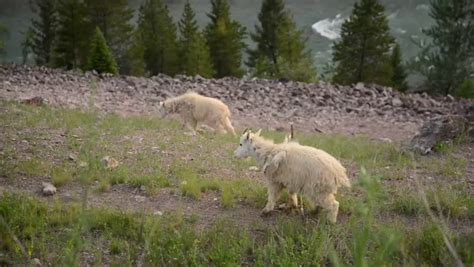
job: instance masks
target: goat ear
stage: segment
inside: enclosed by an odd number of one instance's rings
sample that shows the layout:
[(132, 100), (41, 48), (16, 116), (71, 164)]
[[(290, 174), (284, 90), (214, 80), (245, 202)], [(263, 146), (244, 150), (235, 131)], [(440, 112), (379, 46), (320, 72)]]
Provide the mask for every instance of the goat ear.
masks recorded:
[(259, 129), (255, 134), (258, 136), (260, 136), (261, 135), (262, 129)]

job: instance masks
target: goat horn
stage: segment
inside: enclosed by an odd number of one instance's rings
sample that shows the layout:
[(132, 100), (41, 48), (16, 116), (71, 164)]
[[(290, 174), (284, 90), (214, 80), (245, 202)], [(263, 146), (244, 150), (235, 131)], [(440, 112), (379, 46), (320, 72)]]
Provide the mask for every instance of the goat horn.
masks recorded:
[(290, 138), (288, 139), (294, 139), (294, 131), (293, 124), (291, 121), (290, 126)]

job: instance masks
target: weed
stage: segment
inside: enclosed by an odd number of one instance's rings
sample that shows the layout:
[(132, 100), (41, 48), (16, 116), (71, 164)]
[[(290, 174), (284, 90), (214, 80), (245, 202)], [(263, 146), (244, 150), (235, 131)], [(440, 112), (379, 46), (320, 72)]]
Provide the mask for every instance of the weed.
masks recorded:
[(119, 166), (117, 169), (109, 171), (110, 172), (108, 175), (110, 182), (112, 185), (119, 184), (123, 184), (127, 182), (129, 178), (130, 174), (129, 173), (129, 169), (125, 166)]
[(114, 239), (111, 241), (110, 248), (110, 252), (115, 255), (120, 254), (124, 251), (126, 247), (126, 243), (123, 241), (119, 239)]
[(428, 223), (411, 233), (408, 233), (408, 237), (411, 239), (409, 243), (412, 248), (410, 251), (411, 256), (418, 262), (422, 263), (426, 263), (430, 265), (441, 265), (442, 262), (447, 262), (447, 251), (444, 245), (443, 238), (438, 226), (432, 223)]
[(465, 159), (456, 158), (452, 156), (448, 156), (440, 158), (436, 159), (433, 159), (428, 162), (424, 163), (426, 165), (425, 168), (430, 170), (437, 176), (443, 177), (448, 180), (461, 179), (465, 177), (466, 171), (467, 163)]
[(17, 162), (15, 168), (16, 172), (28, 176), (44, 176), (48, 171), (48, 166), (44, 163), (38, 159), (34, 158), (31, 159)]
[(427, 193), (427, 199), (430, 204), (431, 209), (437, 210), (446, 217), (451, 218), (457, 218), (455, 219), (463, 218), (474, 219), (474, 200), (468, 191), (464, 187), (460, 189), (456, 189), (451, 186), (444, 186), (436, 189)]
[(393, 202), (390, 208), (394, 211), (398, 213), (407, 215), (416, 216), (424, 213), (424, 209), (422, 201), (415, 193), (408, 191), (398, 192), (392, 194)]
[(64, 185), (72, 180), (72, 177), (75, 175), (70, 171), (72, 170), (68, 170), (67, 167), (61, 166), (60, 167), (56, 167), (52, 168), (51, 172), (51, 176), (53, 184), (57, 187), (63, 186)]
[(99, 186), (98, 188), (99, 192), (108, 192), (110, 190), (111, 184), (109, 180), (107, 179), (101, 179), (99, 182)]
[(230, 181), (223, 184), (221, 188), (221, 205), (226, 208), (234, 207), (237, 202), (241, 201), (252, 205), (256, 207), (261, 207), (265, 204), (266, 198), (266, 189), (260, 185), (247, 179), (243, 180)]

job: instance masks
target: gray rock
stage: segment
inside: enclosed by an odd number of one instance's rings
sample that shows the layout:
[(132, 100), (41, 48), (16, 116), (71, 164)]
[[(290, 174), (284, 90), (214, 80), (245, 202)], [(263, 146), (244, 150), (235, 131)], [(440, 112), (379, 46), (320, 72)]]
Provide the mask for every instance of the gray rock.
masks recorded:
[(33, 258), (32, 261), (32, 265), (35, 266), (42, 266), (41, 261), (37, 258)]
[(44, 196), (51, 196), (55, 194), (57, 190), (55, 186), (52, 184), (47, 182), (43, 182), (42, 185), (42, 192)]
[(71, 154), (68, 155), (68, 159), (75, 162), (77, 159), (76, 155), (71, 153)]
[(392, 98), (392, 105), (396, 107), (400, 107), (403, 106), (403, 102), (397, 97), (393, 97), (395, 98)]

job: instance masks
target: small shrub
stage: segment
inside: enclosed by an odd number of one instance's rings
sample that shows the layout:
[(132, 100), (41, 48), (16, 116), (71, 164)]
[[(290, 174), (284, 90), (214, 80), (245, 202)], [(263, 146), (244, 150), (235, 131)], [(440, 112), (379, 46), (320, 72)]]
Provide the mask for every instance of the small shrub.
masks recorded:
[(395, 192), (390, 195), (394, 199), (391, 205), (391, 209), (396, 212), (402, 214), (415, 216), (420, 214), (424, 214), (424, 207), (421, 199), (413, 192), (408, 192), (402, 191), (404, 192)]
[(111, 254), (116, 255), (120, 254), (124, 251), (126, 247), (126, 243), (124, 241), (117, 239), (113, 239), (110, 244), (110, 250)]
[(443, 241), (443, 237), (438, 227), (434, 223), (429, 223), (411, 233), (408, 233), (407, 237), (408, 237), (412, 240), (407, 243), (411, 246), (408, 250), (411, 256), (415, 258), (417, 262), (427, 264), (433, 266), (441, 266), (443, 262), (446, 262), (446, 255), (447, 251)]
[(123, 184), (128, 182), (130, 174), (129, 173), (129, 169), (125, 166), (120, 166), (116, 169), (111, 171), (109, 175), (108, 175), (110, 182), (112, 185), (117, 184)]
[(461, 189), (449, 186), (447, 187), (442, 187), (427, 193), (428, 202), (429, 202), (431, 209), (436, 210), (441, 209), (442, 214), (448, 218), (457, 218), (455, 219), (465, 218), (474, 219), (474, 200), (468, 191)]
[(194, 199), (199, 199), (202, 193), (201, 186), (197, 178), (195, 178), (189, 177), (191, 178), (186, 178), (181, 181), (180, 185), (180, 189), (183, 195), (186, 196), (190, 197)]
[(56, 167), (52, 169), (51, 174), (52, 181), (55, 186), (58, 187), (62, 186), (71, 181), (72, 179), (73, 174), (69, 170), (65, 169), (67, 167)]
[(99, 184), (98, 190), (101, 192), (108, 192), (110, 190), (111, 186), (110, 181), (107, 179), (100, 179)]
[(159, 173), (154, 173), (156, 174), (146, 175), (139, 175), (130, 177), (128, 181), (131, 185), (139, 187), (143, 185), (144, 186), (150, 188), (159, 188), (166, 187), (170, 185), (169, 181), (162, 175)]
[(474, 98), (474, 80), (465, 80), (458, 89), (457, 92), (457, 96), (465, 98)]

